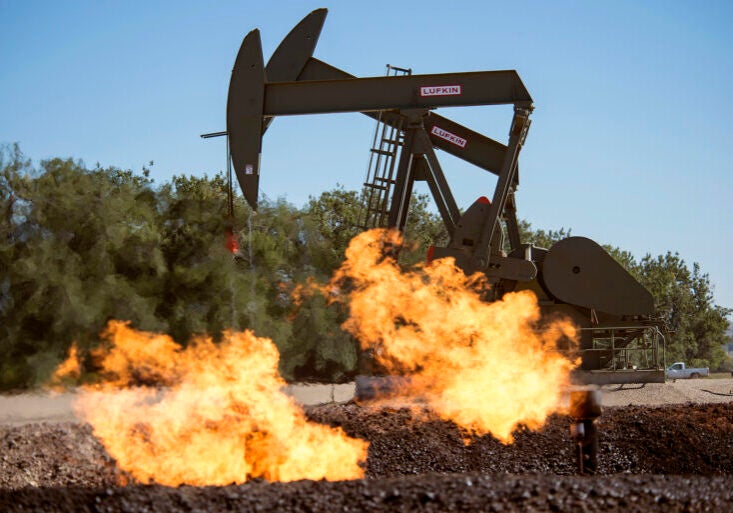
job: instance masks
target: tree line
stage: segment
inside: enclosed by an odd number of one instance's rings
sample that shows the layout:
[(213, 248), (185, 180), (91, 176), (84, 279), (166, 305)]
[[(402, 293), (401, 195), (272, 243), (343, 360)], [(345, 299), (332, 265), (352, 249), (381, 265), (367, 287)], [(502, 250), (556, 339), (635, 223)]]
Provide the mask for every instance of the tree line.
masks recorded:
[[(181, 344), (201, 332), (216, 336), (226, 329), (253, 329), (257, 335), (272, 338), (281, 352), (281, 372), (288, 379), (348, 380), (357, 372), (358, 346), (340, 327), (347, 313), (341, 304), (329, 304), (321, 295), (306, 295), (294, 302), (291, 291), (310, 280), (325, 282), (340, 264), (348, 241), (359, 232), (359, 192), (337, 187), (311, 199), (299, 208), (281, 199), (263, 199), (256, 214), (238, 196), (235, 200), (240, 246), (236, 259), (226, 248), (224, 234), (228, 226), (225, 175), (178, 176), (156, 185), (145, 168), (139, 172), (110, 167), (88, 167), (78, 160), (55, 158), (33, 164), (16, 145), (0, 149), (0, 389), (26, 388), (45, 381), (74, 341), (84, 354), (99, 343), (98, 335), (110, 319), (129, 320), (136, 329), (170, 333)], [(729, 364), (721, 347), (727, 340), (729, 310), (714, 304), (710, 279), (696, 263), (690, 266), (675, 252), (635, 259), (630, 253), (607, 247), (654, 295), (659, 312), (675, 332), (668, 344), (669, 358), (718, 368)], [(406, 235), (409, 242), (400, 259), (405, 265), (424, 260), (428, 245), (445, 243), (446, 235), (439, 217), (430, 210), (426, 196), (415, 196)], [(523, 240), (544, 247), (570, 234), (564, 230), (534, 230), (528, 222), (521, 222)]]

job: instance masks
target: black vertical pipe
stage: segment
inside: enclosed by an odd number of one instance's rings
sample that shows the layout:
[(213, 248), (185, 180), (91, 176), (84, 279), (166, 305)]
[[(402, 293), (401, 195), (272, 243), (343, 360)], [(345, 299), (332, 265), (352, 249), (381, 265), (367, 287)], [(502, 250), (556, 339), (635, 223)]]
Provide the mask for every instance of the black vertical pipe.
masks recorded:
[(570, 414), (574, 423), (570, 426), (572, 438), (577, 448), (575, 452), (577, 460), (578, 473), (591, 475), (596, 474), (598, 467), (598, 427), (596, 422), (602, 413), (601, 391), (597, 387), (570, 391)]

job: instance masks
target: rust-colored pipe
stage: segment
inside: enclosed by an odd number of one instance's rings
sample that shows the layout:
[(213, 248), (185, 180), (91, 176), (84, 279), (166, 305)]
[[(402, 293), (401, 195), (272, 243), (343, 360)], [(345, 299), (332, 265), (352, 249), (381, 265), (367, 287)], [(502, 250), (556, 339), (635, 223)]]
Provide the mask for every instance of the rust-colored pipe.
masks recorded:
[(577, 464), (579, 473), (592, 475), (597, 472), (598, 464), (598, 432), (596, 421), (602, 414), (602, 407), (601, 390), (596, 387), (574, 390), (570, 391), (570, 413), (573, 423), (570, 428), (572, 438), (577, 446)]

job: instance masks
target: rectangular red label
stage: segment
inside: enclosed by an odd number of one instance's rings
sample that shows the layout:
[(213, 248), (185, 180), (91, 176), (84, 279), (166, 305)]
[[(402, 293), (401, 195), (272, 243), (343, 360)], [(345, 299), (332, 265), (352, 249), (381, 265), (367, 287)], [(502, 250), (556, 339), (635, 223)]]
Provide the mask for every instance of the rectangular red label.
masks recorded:
[(452, 133), (442, 129), (437, 126), (432, 127), (431, 134), (448, 141), (464, 149), (468, 141)]
[(420, 87), (420, 96), (423, 97), (435, 96), (458, 95), (462, 94), (462, 85), (443, 85), (441, 86), (424, 86)]

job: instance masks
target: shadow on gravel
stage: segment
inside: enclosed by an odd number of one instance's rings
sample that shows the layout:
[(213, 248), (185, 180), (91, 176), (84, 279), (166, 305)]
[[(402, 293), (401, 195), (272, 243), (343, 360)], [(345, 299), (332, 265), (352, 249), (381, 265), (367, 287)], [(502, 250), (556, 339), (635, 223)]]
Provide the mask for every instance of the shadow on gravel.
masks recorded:
[(722, 393), (713, 391), (706, 389), (700, 389), (704, 392), (714, 395), (718, 396), (733, 397), (733, 392), (729, 393)]
[(610, 393), (623, 390), (640, 390), (645, 388), (647, 384), (643, 383), (635, 385), (623, 384), (619, 384), (617, 387), (604, 389), (604, 393), (609, 391)]

